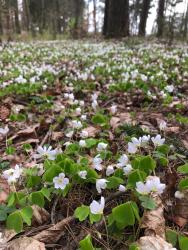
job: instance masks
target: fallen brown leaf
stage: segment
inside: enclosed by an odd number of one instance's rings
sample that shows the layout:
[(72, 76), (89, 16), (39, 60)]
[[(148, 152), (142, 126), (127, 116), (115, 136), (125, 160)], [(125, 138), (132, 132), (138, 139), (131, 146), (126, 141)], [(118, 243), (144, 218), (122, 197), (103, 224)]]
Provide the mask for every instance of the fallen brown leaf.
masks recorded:
[(33, 210), (32, 225), (41, 225), (47, 221), (50, 217), (50, 214), (43, 208), (38, 207), (40, 206), (34, 205), (32, 207)]
[(36, 239), (31, 238), (27, 237), (21, 237), (19, 238), (14, 240), (10, 242), (6, 248), (4, 249), (7, 250), (45, 250), (46, 248), (45, 249), (45, 244), (36, 240)]
[(83, 131), (87, 131), (88, 132), (88, 136), (91, 137), (95, 137), (99, 131), (99, 129), (95, 127), (91, 126), (88, 127), (83, 129), (85, 130)]
[(55, 243), (63, 236), (66, 225), (74, 221), (75, 218), (71, 216), (64, 219), (53, 226), (45, 230), (44, 230), (33, 237), (35, 239), (42, 242), (47, 243), (51, 243), (51, 244)]
[(162, 238), (158, 236), (144, 236), (139, 239), (138, 244), (140, 250), (175, 250), (172, 245), (167, 242)]
[(10, 187), (6, 180), (5, 180), (0, 177), (0, 204), (4, 203), (6, 201), (10, 191)]
[(157, 194), (153, 194), (152, 197), (155, 202), (156, 206), (156, 209), (152, 210), (146, 210), (144, 213), (142, 221), (141, 228), (144, 228), (145, 230), (145, 235), (155, 236), (157, 235), (163, 238), (165, 238), (165, 226), (164, 211), (164, 206), (163, 206), (161, 198)]
[(113, 130), (117, 128), (118, 126), (119, 128), (120, 122), (120, 118), (118, 117), (112, 117), (110, 121), (110, 124)]

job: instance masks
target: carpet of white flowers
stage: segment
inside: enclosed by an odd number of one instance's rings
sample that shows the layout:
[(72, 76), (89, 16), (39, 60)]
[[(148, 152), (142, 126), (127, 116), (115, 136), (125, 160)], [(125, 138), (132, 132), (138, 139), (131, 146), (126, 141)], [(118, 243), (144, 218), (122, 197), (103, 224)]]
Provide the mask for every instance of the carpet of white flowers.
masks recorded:
[(59, 41), (27, 43), (11, 43), (0, 46), (0, 226), (1, 230), (0, 239), (2, 246), (19, 246), (24, 240), (34, 244), (31, 249), (80, 249), (85, 250), (104, 249), (157, 250), (188, 249), (188, 106), (188, 47), (180, 44), (173, 47), (152, 43), (128, 46), (125, 42), (109, 42), (73, 41)]

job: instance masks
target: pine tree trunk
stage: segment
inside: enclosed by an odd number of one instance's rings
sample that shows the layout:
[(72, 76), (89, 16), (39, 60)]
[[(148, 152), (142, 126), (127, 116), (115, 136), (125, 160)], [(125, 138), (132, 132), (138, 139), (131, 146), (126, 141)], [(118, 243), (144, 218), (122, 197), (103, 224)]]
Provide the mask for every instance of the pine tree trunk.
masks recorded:
[(146, 32), (146, 25), (149, 12), (150, 6), (150, 0), (143, 0), (141, 13), (140, 16), (139, 31), (139, 35), (141, 36), (145, 36)]
[(105, 13), (104, 23), (103, 32), (106, 38), (117, 38), (122, 37), (129, 36), (129, 1), (127, 0), (106, 0)]
[(164, 22), (164, 12), (165, 4), (165, 0), (159, 0), (158, 5), (157, 21), (158, 30), (157, 33), (157, 37), (161, 37), (163, 36)]

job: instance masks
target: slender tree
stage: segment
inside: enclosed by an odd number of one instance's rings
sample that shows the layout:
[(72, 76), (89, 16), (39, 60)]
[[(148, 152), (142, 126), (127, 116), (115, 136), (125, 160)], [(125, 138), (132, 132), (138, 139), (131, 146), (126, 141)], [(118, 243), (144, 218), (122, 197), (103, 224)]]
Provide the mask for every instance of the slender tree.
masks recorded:
[(146, 25), (149, 12), (151, 1), (152, 0), (143, 0), (142, 5), (142, 7), (140, 15), (139, 31), (139, 35), (141, 36), (145, 36), (146, 32)]
[(161, 37), (163, 36), (164, 24), (164, 16), (165, 4), (165, 0), (159, 0), (158, 3), (157, 19), (157, 37)]
[(14, 0), (13, 3), (14, 12), (15, 22), (16, 33), (19, 34), (21, 33), (20, 23), (19, 20), (19, 15), (18, 4), (18, 0)]

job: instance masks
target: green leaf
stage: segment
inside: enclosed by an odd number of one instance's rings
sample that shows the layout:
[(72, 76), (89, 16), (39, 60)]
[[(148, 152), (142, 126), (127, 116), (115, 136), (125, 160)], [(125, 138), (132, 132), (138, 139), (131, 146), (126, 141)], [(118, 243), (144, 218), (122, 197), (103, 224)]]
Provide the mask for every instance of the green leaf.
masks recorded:
[(101, 214), (92, 214), (90, 211), (89, 216), (89, 218), (92, 225), (94, 222), (99, 222), (101, 220), (102, 216)]
[(0, 221), (5, 221), (7, 218), (7, 212), (4, 210), (0, 210)]
[(51, 200), (50, 197), (50, 190), (47, 188), (42, 188), (40, 191), (47, 200), (50, 201)]
[(94, 248), (92, 243), (91, 236), (89, 235), (87, 235), (84, 239), (79, 242), (79, 243), (81, 250), (95, 250), (95, 248)]
[(140, 196), (139, 198), (141, 202), (141, 205), (145, 208), (151, 210), (155, 209), (156, 207), (155, 201), (150, 197), (148, 196)]
[(45, 201), (44, 203), (44, 198), (43, 194), (39, 191), (31, 193), (31, 199), (32, 203), (38, 205), (40, 207), (44, 207)]
[(92, 138), (87, 139), (85, 140), (86, 142), (87, 148), (92, 148), (93, 147), (97, 144), (97, 140)]
[(75, 210), (74, 215), (75, 217), (79, 219), (79, 221), (83, 221), (88, 217), (90, 210), (88, 206), (83, 205), (79, 207)]
[(124, 183), (124, 181), (120, 178), (114, 176), (107, 178), (108, 183), (107, 181), (107, 188), (109, 189), (113, 189), (118, 187), (119, 185)]
[(145, 172), (146, 174), (150, 174), (155, 168), (156, 167), (156, 163), (154, 159), (151, 158), (151, 156), (140, 156), (142, 157), (137, 157), (136, 159), (132, 161), (132, 165), (134, 169), (138, 169)]
[(178, 237), (178, 235), (176, 231), (169, 229), (167, 229), (166, 233), (166, 237), (167, 241), (173, 245), (175, 247), (177, 243)]
[(171, 148), (167, 145), (166, 144), (159, 146), (157, 149), (157, 151), (162, 153), (166, 155), (169, 153), (170, 149)]
[(29, 176), (27, 183), (27, 187), (30, 188), (34, 187), (40, 184), (41, 182), (41, 177), (39, 176)]
[(28, 206), (28, 207), (23, 208), (20, 212), (23, 220), (26, 224), (30, 226), (31, 225), (31, 221), (33, 213), (33, 212), (32, 208)]
[(131, 205), (131, 202), (127, 202), (127, 203), (122, 204), (112, 209), (112, 211), (113, 217), (116, 222), (117, 226), (123, 229), (124, 228), (127, 226), (133, 226), (135, 223), (135, 217), (133, 209)]
[(103, 126), (107, 125), (108, 121), (108, 117), (102, 114), (99, 113), (97, 114), (96, 115), (92, 117), (92, 121), (93, 123), (98, 125)]
[(182, 190), (188, 189), (188, 177), (183, 179), (179, 182), (178, 187), (181, 191)]
[(44, 174), (42, 178), (44, 182), (52, 182), (54, 177), (58, 176), (61, 172), (62, 174), (62, 170), (60, 166), (56, 165), (53, 165), (48, 169), (47, 170)]
[(178, 167), (177, 170), (178, 172), (184, 174), (188, 174), (188, 163), (187, 163), (183, 165)]
[(17, 211), (13, 213), (8, 216), (6, 223), (8, 229), (12, 229), (15, 230), (16, 233), (20, 233), (23, 229), (23, 222), (22, 217), (19, 211)]
[(188, 248), (188, 237), (180, 235), (179, 234), (178, 238), (180, 250), (187, 250)]
[(9, 195), (7, 200), (8, 204), (9, 207), (14, 205), (16, 199), (15, 194), (16, 193), (10, 193), (10, 195)]
[(133, 187), (133, 189), (136, 185), (136, 182), (142, 181), (143, 183), (146, 178), (147, 174), (144, 172), (137, 169), (133, 171), (128, 175), (128, 187)]
[(129, 246), (129, 250), (140, 250), (139, 246), (135, 243), (133, 243)]

